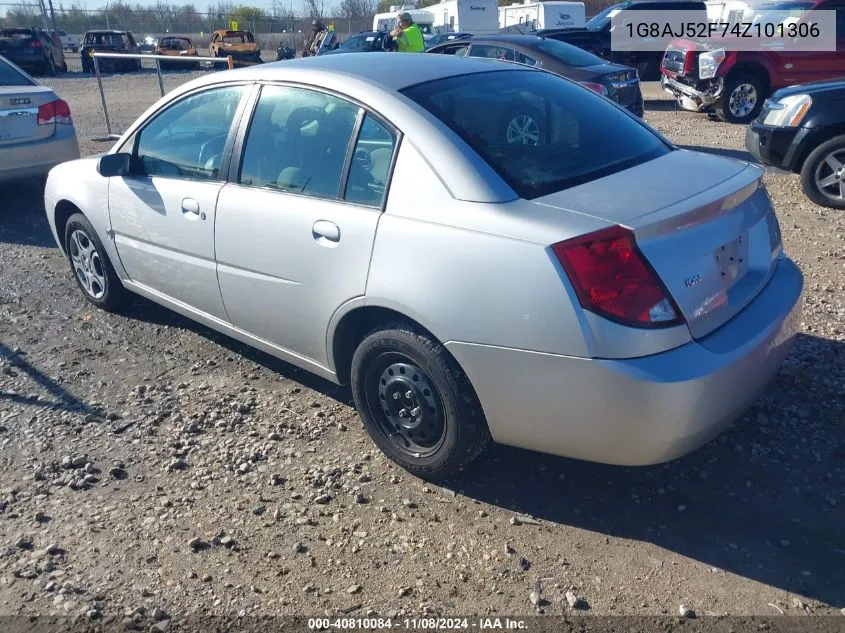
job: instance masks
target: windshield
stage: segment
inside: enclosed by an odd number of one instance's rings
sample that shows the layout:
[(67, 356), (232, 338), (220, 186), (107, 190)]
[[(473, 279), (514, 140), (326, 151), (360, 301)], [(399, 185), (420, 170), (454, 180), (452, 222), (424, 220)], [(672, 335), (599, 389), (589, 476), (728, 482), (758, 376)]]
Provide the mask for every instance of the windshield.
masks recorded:
[(0, 56), (0, 58), (0, 86), (24, 86), (37, 85)]
[(123, 37), (118, 33), (87, 33), (84, 44), (87, 46), (97, 46), (119, 48), (123, 48)]
[(588, 52), (571, 45), (556, 40), (544, 39), (537, 45), (538, 49), (552, 56), (570, 66), (577, 67), (584, 67), (606, 63), (602, 59)]
[(456, 76), (412, 86), (401, 92), (433, 114), (465, 141), (523, 198), (532, 199), (603, 177), (662, 156), (671, 150), (655, 133), (613, 103), (572, 82), (548, 73), (529, 70), (510, 70)]
[(372, 34), (365, 35), (359, 35), (353, 36), (346, 40), (340, 47), (341, 48), (348, 51), (360, 51), (373, 49), (376, 44), (376, 36)]
[(9, 40), (28, 41), (34, 38), (34, 35), (32, 31), (28, 29), (4, 29), (0, 31), (0, 38)]
[(432, 24), (421, 24), (417, 23), (417, 25), (420, 29), (423, 34), (426, 35), (432, 35), (434, 32), (432, 26)]
[(223, 43), (234, 44), (249, 43), (253, 43), (254, 39), (251, 33), (245, 32), (239, 33), (232, 33), (225, 35), (222, 39)]
[(611, 18), (619, 12), (623, 5), (621, 4), (618, 4), (609, 6), (586, 22), (585, 27), (590, 30), (602, 30), (610, 22)]

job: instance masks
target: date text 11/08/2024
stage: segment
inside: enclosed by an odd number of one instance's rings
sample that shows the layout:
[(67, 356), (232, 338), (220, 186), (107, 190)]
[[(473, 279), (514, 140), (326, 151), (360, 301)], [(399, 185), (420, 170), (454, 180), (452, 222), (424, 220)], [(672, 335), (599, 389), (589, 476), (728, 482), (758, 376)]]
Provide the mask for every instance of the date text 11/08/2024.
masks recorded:
[(310, 618), (307, 625), (310, 630), (324, 631), (333, 630), (356, 630), (360, 629), (371, 630), (395, 629), (406, 630), (469, 630), (473, 629), (482, 630), (526, 630), (527, 626), (523, 620), (517, 619), (494, 617), (468, 618), (424, 618)]

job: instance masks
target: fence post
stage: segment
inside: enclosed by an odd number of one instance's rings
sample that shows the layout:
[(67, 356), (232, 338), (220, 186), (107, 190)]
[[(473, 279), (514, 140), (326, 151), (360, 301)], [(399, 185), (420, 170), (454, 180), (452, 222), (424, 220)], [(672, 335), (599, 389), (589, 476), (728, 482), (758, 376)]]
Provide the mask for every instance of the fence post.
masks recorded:
[(160, 61), (157, 57), (155, 60), (156, 65), (156, 69), (160, 91), (162, 98), (165, 94), (161, 70)]
[(110, 121), (107, 108), (99, 65), (98, 56), (95, 54), (93, 58), (94, 67), (102, 103), (107, 132), (107, 138), (110, 138), (112, 135)]

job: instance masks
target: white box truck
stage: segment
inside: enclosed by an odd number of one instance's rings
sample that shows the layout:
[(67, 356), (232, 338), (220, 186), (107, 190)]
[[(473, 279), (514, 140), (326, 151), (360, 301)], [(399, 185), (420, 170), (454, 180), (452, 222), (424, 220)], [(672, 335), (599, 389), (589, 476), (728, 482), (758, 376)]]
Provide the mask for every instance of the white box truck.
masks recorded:
[(427, 10), (422, 10), (416, 9), (411, 6), (391, 6), (389, 12), (385, 13), (375, 14), (373, 22), (373, 31), (384, 31), (391, 32), (397, 26), (397, 17), (399, 13), (409, 13), (422, 32), (425, 40), (429, 39), (434, 35), (433, 24), (435, 15)]
[(516, 25), (524, 25), (530, 30), (558, 28), (582, 28), (585, 23), (585, 6), (583, 2), (568, 2), (562, 1), (540, 2), (529, 0), (524, 0), (524, 3), (515, 3), (499, 8), (499, 27), (503, 28)]
[(497, 33), (499, 29), (498, 7), (497, 0), (443, 0), (439, 4), (427, 6), (426, 10), (434, 13), (434, 21), (433, 25), (435, 33), (452, 33), (463, 32), (475, 34), (486, 34)]

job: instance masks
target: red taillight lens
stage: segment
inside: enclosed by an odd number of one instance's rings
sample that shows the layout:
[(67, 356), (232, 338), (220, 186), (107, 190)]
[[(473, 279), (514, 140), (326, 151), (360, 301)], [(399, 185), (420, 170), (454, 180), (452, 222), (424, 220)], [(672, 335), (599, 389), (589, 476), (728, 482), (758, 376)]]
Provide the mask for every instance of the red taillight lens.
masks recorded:
[(30, 47), (33, 48), (43, 48), (43, 45), (41, 41), (37, 39), (33, 39), (32, 41), (31, 39)]
[(580, 303), (584, 308), (606, 318), (626, 325), (640, 327), (665, 327), (682, 323), (683, 319), (678, 308), (654, 271), (637, 248), (633, 232), (618, 225), (583, 236), (555, 244), (551, 247), (571, 281)]
[(57, 124), (64, 124), (71, 125), (72, 121), (71, 112), (69, 106), (65, 101), (60, 99), (44, 104), (39, 107), (37, 121), (38, 125)]
[(693, 72), (696, 55), (693, 50), (689, 50), (685, 52), (684, 65), (684, 73), (685, 75), (689, 74)]
[(603, 85), (598, 83), (592, 82), (578, 82), (583, 86), (595, 92), (604, 96), (608, 96), (608, 89)]

